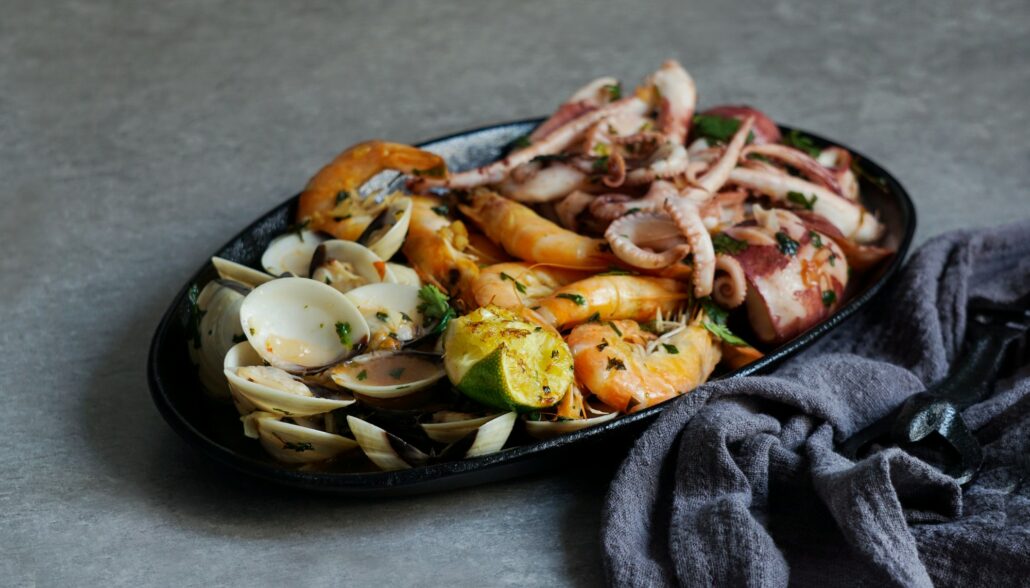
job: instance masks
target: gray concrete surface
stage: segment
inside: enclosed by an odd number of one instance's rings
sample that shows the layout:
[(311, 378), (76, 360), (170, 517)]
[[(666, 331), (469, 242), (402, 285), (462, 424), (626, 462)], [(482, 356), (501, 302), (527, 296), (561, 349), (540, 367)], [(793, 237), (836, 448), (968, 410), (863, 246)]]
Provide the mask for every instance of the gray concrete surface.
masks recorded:
[(174, 291), (207, 254), (257, 215), (298, 190), (312, 172), (345, 145), (371, 136), (413, 141), (493, 122), (545, 113), (580, 82), (605, 73), (634, 81), (672, 55), (693, 71), (704, 103), (754, 102), (779, 120), (846, 141), (885, 165), (911, 190), (920, 210), (920, 241), (945, 230), (994, 224), (1030, 215), (1030, 115), (1030, 5), (1023, 1), (822, 2), (707, 0), (687, 2), (277, 2), (115, 2), (6, 0), (0, 4), (0, 230), (7, 252), (0, 257), (0, 432), (0, 585), (78, 586), (339, 585), (597, 585), (601, 580), (597, 523), (611, 468), (584, 469), (422, 498), (369, 502), (311, 497), (229, 478), (189, 450), (161, 420), (149, 400), (143, 368), (150, 335)]

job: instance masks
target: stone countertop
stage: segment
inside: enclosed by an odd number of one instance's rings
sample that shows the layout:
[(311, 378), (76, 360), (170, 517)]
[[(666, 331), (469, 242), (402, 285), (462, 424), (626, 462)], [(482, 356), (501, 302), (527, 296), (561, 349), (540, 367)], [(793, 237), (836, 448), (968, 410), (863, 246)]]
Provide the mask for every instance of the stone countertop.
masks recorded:
[(186, 447), (152, 407), (145, 380), (145, 358), (152, 331), (174, 292), (207, 255), (255, 217), (298, 190), (312, 173), (346, 145), (373, 136), (413, 142), (481, 125), (545, 114), (583, 81), (608, 73), (633, 83), (670, 56), (681, 60), (698, 81), (702, 105), (739, 101), (758, 105), (779, 121), (846, 142), (888, 167), (909, 190), (918, 205), (920, 241), (946, 230), (995, 224), (1030, 215), (1030, 110), (1030, 4), (1020, 1), (856, 2), (786, 1), (506, 2), (114, 2), (9, 0), (0, 19), (0, 174), (4, 209), (0, 229), (9, 252), (0, 258), (0, 378), (3, 475), (0, 479), (0, 585), (70, 585), (594, 585), (602, 581), (598, 539), (599, 514), (615, 456), (596, 456), (600, 465), (438, 495), (372, 502), (320, 497), (271, 488), (226, 474)]

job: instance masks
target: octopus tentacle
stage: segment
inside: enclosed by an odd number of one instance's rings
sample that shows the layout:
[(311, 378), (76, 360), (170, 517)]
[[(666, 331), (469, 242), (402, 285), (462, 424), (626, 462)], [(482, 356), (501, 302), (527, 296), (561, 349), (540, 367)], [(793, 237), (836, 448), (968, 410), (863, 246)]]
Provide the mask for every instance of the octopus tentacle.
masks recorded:
[(741, 305), (745, 300), (747, 292), (747, 286), (745, 274), (739, 262), (731, 256), (717, 253), (715, 263), (715, 270), (722, 273), (714, 280), (712, 295), (713, 299), (722, 307), (732, 309)]
[(790, 146), (778, 144), (766, 144), (762, 145), (752, 145), (745, 148), (742, 154), (743, 158), (755, 153), (795, 168), (806, 178), (816, 184), (820, 185), (837, 194), (843, 196), (843, 192), (839, 182), (832, 171), (806, 153)]
[(694, 262), (692, 277), (696, 297), (708, 296), (712, 292), (715, 268), (715, 253), (710, 234), (705, 227), (696, 204), (687, 198), (669, 198), (664, 203), (664, 208), (689, 243)]
[(697, 104), (697, 94), (695, 81), (676, 60), (667, 60), (650, 78), (659, 94), (658, 115), (658, 128), (666, 136), (667, 140), (675, 145), (683, 145)]
[(669, 179), (687, 172), (689, 163), (688, 151), (681, 145), (669, 143), (659, 149), (660, 154), (648, 167), (635, 169), (628, 173), (625, 179), (626, 185), (640, 185), (650, 183), (657, 179)]
[(822, 165), (829, 169), (836, 179), (841, 189), (841, 195), (853, 201), (859, 200), (859, 186), (854, 173), (851, 169), (853, 158), (849, 151), (840, 147), (833, 146), (823, 150), (816, 159)]
[(554, 163), (544, 166), (538, 162), (530, 162), (514, 169), (507, 179), (501, 182), (497, 186), (498, 191), (507, 197), (517, 201), (535, 203), (548, 202), (559, 199), (582, 185), (586, 179), (586, 174), (572, 166), (560, 163)]
[(611, 223), (605, 233), (605, 237), (617, 257), (626, 264), (638, 269), (657, 269), (666, 267), (680, 261), (691, 249), (682, 238), (676, 225), (666, 214), (651, 212), (639, 212), (624, 216)]
[(736, 167), (748, 137), (751, 132), (754, 121), (754, 117), (748, 117), (742, 123), (734, 135), (721, 156), (697, 181), (698, 188), (712, 194), (718, 191), (726, 182), (732, 170)]
[(596, 196), (579, 190), (575, 190), (569, 194), (555, 205), (555, 212), (564, 227), (571, 230), (577, 230), (578, 226), (577, 217), (595, 200)]
[(554, 114), (538, 126), (529, 136), (529, 140), (534, 142), (544, 138), (570, 121), (590, 111), (595, 110), (604, 104), (606, 95), (602, 94), (607, 88), (618, 84), (618, 80), (611, 77), (602, 77), (591, 81), (578, 90), (558, 108)]
[(652, 183), (647, 193), (641, 198), (633, 199), (628, 196), (619, 194), (606, 195), (598, 198), (591, 204), (590, 211), (593, 216), (603, 222), (611, 221), (624, 215), (633, 210), (644, 211), (652, 211), (659, 210), (666, 199), (671, 198), (677, 198), (679, 194), (675, 186), (668, 182), (659, 180)]

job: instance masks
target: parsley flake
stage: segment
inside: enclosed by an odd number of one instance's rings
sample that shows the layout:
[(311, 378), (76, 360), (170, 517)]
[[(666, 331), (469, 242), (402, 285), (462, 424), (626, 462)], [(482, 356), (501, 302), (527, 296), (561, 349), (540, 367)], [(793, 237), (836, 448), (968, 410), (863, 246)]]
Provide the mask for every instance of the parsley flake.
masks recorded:
[(617, 358), (609, 357), (607, 363), (606, 370), (626, 370), (626, 367), (623, 361)]
[(579, 306), (584, 306), (586, 302), (585, 298), (581, 295), (572, 293), (558, 293), (556, 297), (570, 300)]
[(502, 281), (507, 280), (511, 281), (519, 292), (525, 295), (527, 291), (525, 285), (522, 284), (505, 272), (501, 272), (500, 275)]
[(678, 354), (679, 352), (678, 348), (675, 345), (662, 343), (662, 346), (667, 353), (672, 354)]
[(811, 195), (811, 199), (808, 198), (802, 193), (794, 191), (789, 191), (787, 194), (787, 200), (792, 203), (797, 205), (802, 208), (810, 211), (814, 209), (814, 205), (819, 197), (815, 194)]
[(821, 295), (822, 302), (825, 307), (830, 307), (836, 302), (837, 298), (835, 291), (831, 290), (827, 290), (822, 292), (822, 297)]
[(349, 347), (352, 345), (351, 336), (351, 324), (344, 322), (335, 322), (335, 328), (336, 332), (342, 345)]
[(792, 256), (796, 255), (799, 247), (799, 243), (784, 232), (779, 230), (775, 235), (779, 250), (785, 255)]
[(744, 241), (736, 239), (723, 232), (712, 237), (713, 248), (716, 253), (729, 254), (736, 254), (748, 249), (748, 243)]

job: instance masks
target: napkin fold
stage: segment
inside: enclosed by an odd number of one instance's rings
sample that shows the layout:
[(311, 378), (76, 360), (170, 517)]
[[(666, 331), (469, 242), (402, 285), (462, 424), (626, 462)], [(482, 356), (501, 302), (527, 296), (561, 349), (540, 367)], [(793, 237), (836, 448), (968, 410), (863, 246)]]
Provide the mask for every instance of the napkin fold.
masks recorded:
[(1030, 220), (997, 228), (949, 233), (927, 242), (912, 257), (898, 278), (865, 310), (769, 376), (732, 379), (708, 383), (673, 403), (637, 441), (611, 484), (603, 515), (601, 535), (607, 576), (612, 585), (819, 586), (1012, 586), (1030, 583), (1030, 365), (998, 383), (993, 396), (963, 412), (985, 451), (981, 473), (964, 489), (936, 469), (898, 449), (886, 449), (855, 463), (838, 454), (834, 446), (901, 404), (908, 397), (946, 376), (962, 345), (968, 299), (978, 296), (1005, 303), (1030, 292)]

